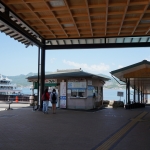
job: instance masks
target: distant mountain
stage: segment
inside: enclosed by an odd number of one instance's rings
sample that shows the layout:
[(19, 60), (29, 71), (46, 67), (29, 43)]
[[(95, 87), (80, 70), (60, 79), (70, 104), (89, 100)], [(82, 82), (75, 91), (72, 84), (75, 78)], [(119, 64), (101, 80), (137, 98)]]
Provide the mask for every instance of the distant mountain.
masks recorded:
[[(31, 86), (32, 84), (32, 82), (28, 82), (26, 78), (29, 76), (37, 75), (37, 73), (33, 73), (31, 72), (26, 75), (22, 74), (15, 76), (7, 76), (7, 77), (12, 80), (12, 83), (16, 83), (18, 87), (19, 86), (24, 86), (22, 87)], [(110, 78), (110, 80), (105, 82), (104, 87), (105, 88), (113, 89), (116, 88), (116, 89), (120, 88), (124, 89), (126, 86), (124, 85), (125, 83), (121, 81), (119, 81), (119, 80), (115, 78), (115, 80), (113, 77), (103, 74), (98, 74), (98, 75), (106, 78)], [(52, 72), (46, 72), (46, 74), (50, 73)]]
[[(12, 83), (16, 83), (18, 87), (19, 86), (20, 87), (20, 86), (23, 86), (26, 87), (26, 86), (29, 86), (32, 85), (32, 83), (27, 81), (27, 79), (26, 79), (28, 76), (30, 76), (31, 74), (23, 75), (22, 73), (21, 75), (17, 75), (17, 76), (7, 76), (10, 79), (12, 80)], [(33, 75), (33, 74), (32, 75)]]
[[(15, 76), (7, 76), (8, 78), (12, 80), (12, 83), (16, 83), (18, 87), (23, 86), (24, 87), (33, 85), (32, 84), (32, 82), (28, 82), (28, 80), (26, 78), (29, 76), (37, 75), (37, 73), (33, 73), (31, 72), (26, 75), (22, 74)], [(46, 72), (46, 74), (49, 73), (51, 72)], [(4, 76), (5, 78), (5, 75), (3, 75)]]

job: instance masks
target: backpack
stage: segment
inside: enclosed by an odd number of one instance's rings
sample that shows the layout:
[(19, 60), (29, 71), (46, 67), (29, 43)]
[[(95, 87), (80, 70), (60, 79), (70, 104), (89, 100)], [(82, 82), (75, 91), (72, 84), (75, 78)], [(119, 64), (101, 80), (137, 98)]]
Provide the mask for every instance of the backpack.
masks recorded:
[(56, 93), (53, 93), (52, 98), (53, 101), (56, 101)]

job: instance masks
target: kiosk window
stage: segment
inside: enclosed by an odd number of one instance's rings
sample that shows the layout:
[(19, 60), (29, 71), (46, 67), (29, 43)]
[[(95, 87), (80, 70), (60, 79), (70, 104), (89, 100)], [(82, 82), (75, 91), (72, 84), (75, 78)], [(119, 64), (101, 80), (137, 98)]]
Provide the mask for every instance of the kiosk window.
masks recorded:
[(72, 89), (71, 92), (71, 97), (85, 97), (85, 90), (81, 89), (83, 90), (79, 89), (75, 89), (77, 90)]
[(93, 93), (93, 95), (97, 96), (98, 94), (98, 87), (94, 86)]
[(71, 90), (71, 96), (73, 97), (77, 97), (77, 93), (78, 95), (77, 90)]

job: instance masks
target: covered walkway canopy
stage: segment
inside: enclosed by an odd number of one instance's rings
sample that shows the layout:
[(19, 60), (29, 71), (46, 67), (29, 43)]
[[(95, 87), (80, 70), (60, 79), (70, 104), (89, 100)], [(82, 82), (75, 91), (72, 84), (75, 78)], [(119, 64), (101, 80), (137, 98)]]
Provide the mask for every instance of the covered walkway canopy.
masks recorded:
[(4, 32), (12, 37), (17, 40), (27, 45), (32, 45), (45, 46), (45, 49), (84, 48), (116, 47), (149, 46), (150, 38), (149, 40), (150, 30), (150, 4), (149, 0), (124, 0), (120, 1), (116, 0), (12, 0), (0, 0), (0, 30)]
[[(147, 99), (147, 94), (150, 94), (150, 62), (146, 60), (143, 60), (143, 61), (126, 67), (110, 72), (112, 75), (116, 77), (121, 81), (125, 82), (127, 86), (127, 90), (126, 94), (127, 98), (126, 97), (128, 105), (129, 104), (131, 103), (131, 99), (133, 99), (133, 102), (138, 102), (145, 103)], [(130, 88), (131, 86), (133, 90), (134, 88), (133, 98), (130, 98)], [(141, 95), (141, 97), (138, 96)], [(137, 98), (136, 96), (137, 93)]]
[[(80, 0), (0, 0), (0, 31), (3, 32), (18, 41), (26, 45), (26, 47), (31, 45), (35, 45), (39, 47), (38, 67), (41, 63), (41, 74), (40, 78), (41, 82), (41, 93), (44, 89), (45, 71), (45, 50), (60, 49), (102, 48), (110, 48), (133, 47), (150, 47), (150, 1), (148, 0)], [(38, 69), (38, 75), (39, 73), (39, 67)]]

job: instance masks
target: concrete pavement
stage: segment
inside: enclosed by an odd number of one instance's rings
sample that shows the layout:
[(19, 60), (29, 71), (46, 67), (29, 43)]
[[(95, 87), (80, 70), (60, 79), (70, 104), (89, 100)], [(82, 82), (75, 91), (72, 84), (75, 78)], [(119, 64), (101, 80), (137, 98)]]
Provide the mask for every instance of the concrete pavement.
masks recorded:
[(12, 110), (4, 111), (0, 111), (0, 124), (1, 132), (0, 145), (0, 149), (7, 150), (27, 150), (25, 149), (34, 150), (90, 150), (94, 149), (101, 150), (109, 149), (120, 150), (150, 150), (150, 144), (149, 140), (150, 136), (150, 107), (143, 108), (130, 110), (127, 110), (123, 108), (108, 108), (100, 110), (95, 112), (89, 111), (79, 111), (73, 110), (57, 109), (57, 114), (52, 114), (51, 109), (49, 110), (49, 114), (44, 114), (40, 111), (32, 112), (32, 107), (28, 107), (20, 108)]

